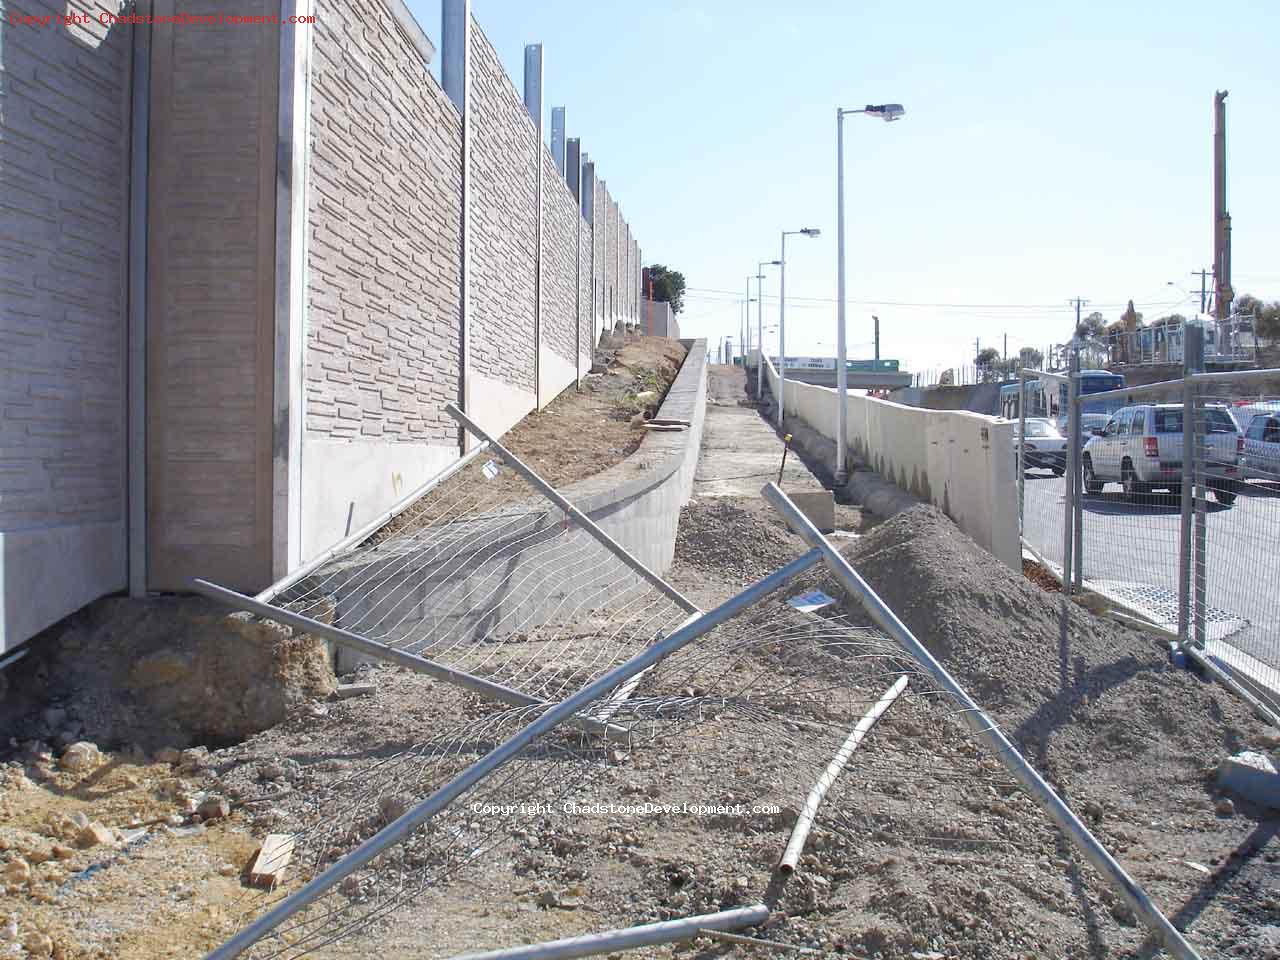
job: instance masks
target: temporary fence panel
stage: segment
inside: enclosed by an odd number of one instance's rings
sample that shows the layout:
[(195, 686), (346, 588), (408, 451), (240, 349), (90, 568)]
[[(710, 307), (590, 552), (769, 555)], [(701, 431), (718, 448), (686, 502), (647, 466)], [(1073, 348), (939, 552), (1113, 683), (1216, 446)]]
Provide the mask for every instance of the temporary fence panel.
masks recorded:
[[(768, 495), (814, 548), (710, 611), (696, 611), (679, 593), (590, 528), (589, 520), (490, 437), (496, 460), (480, 458), (378, 531), (280, 592), (269, 606), (208, 588), (225, 601), (307, 627), (330, 627), (333, 639), (405, 664), (430, 662), (422, 672), (446, 681), (422, 708), (422, 733), (379, 758), (273, 802), (295, 849), (296, 878), (270, 894), (246, 894), (239, 906), (246, 926), (209, 957), (302, 957), (358, 936), (374, 937), (362, 952), (372, 953), (401, 930), (418, 945), (430, 930), (460, 936), (453, 918), (433, 912), (432, 894), (448, 885), (473, 916), (486, 901), (482, 864), (541, 829), (545, 843), (575, 842), (574, 804), (618, 804), (631, 763), (662, 770), (679, 757), (681, 775), (654, 778), (640, 799), (751, 808), (727, 823), (729, 834), (771, 844), (782, 863), (766, 889), (737, 889), (738, 863), (730, 859), (720, 877), (664, 932), (649, 925), (587, 938), (604, 945), (683, 935), (717, 909), (760, 904), (783, 910), (807, 889), (788, 879), (833, 856), (848, 870), (868, 874), (903, 853), (959, 868), (1014, 897), (1041, 868), (1051, 871), (1044, 883), (1062, 882), (1051, 866), (1063, 836), (1075, 844), (1176, 957), (1197, 955), (991, 721), (774, 486)], [(796, 592), (847, 587), (870, 619), (789, 602), (779, 591), (789, 583)], [(629, 750), (605, 750), (612, 728), (624, 729)], [(513, 705), (485, 682), (535, 700)], [(759, 910), (746, 910), (726, 922), (760, 923)], [(582, 956), (583, 942), (543, 946)], [(523, 806), (537, 808), (524, 816), (484, 814)]]

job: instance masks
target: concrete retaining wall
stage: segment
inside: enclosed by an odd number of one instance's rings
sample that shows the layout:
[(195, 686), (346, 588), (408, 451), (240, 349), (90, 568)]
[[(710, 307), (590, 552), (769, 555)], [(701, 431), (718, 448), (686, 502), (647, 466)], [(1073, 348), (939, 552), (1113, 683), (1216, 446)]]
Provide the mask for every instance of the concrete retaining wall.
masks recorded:
[[(634, 579), (619, 585), (615, 565), (601, 563), (602, 551), (583, 532), (564, 538), (561, 514), (540, 497), (527, 504), (510, 506), (498, 520), (486, 517), (452, 525), (445, 542), (433, 541), (434, 563), (423, 563), (421, 546), (394, 541), (348, 565), (334, 563), (317, 573), (336, 610), (335, 624), (363, 633), (372, 624), (395, 626), (374, 628), (370, 638), (399, 645), (412, 638), (406, 649), (429, 652), (435, 643), (451, 646), (469, 635), (476, 640), (490, 632), (502, 633), (504, 623), (526, 627), (593, 611), (598, 617), (612, 603), (625, 603), (643, 592)], [(690, 350), (659, 411), (659, 417), (690, 421), (687, 431), (648, 433), (637, 451), (621, 463), (560, 491), (643, 563), (661, 574), (671, 565), (680, 510), (690, 497), (700, 448), (706, 401), (707, 357), (705, 340), (683, 341)], [(366, 597), (360, 586), (378, 581), (404, 584)], [(337, 669), (349, 670), (364, 657), (342, 650)], [(412, 577), (405, 575), (403, 551), (414, 553)], [(343, 584), (354, 585), (349, 596)]]
[[(866, 464), (899, 487), (939, 507), (969, 536), (1012, 568), (1020, 570), (1021, 554), (1017, 523), (1016, 473), (1013, 457), (1013, 422), (964, 411), (934, 411), (861, 396), (847, 396), (846, 441), (851, 467), (856, 460)], [(785, 388), (786, 414), (801, 419), (827, 438), (837, 438), (838, 398), (834, 389), (787, 381)], [(778, 379), (772, 364), (766, 360), (766, 374), (771, 393), (777, 397)]]

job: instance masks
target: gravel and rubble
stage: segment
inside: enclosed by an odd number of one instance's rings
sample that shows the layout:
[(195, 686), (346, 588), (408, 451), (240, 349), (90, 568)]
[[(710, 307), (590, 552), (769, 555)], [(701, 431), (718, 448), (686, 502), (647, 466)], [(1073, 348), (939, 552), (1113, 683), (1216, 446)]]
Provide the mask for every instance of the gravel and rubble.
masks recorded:
[[(836, 583), (816, 568), (736, 623), (738, 642), (697, 645), (656, 670), (639, 693), (685, 712), (653, 739), (602, 748), (563, 734), (550, 750), (521, 759), (510, 783), (464, 797), (431, 850), (420, 843), (380, 874), (362, 876), (332, 896), (332, 906), (367, 909), (403, 895), (396, 912), (315, 954), (336, 957), (422, 958), (554, 938), (760, 901), (806, 791), (859, 712), (903, 666), (853, 609), (799, 615), (784, 599), (815, 588), (840, 597)], [(221, 748), (102, 749), (88, 737), (14, 744), (0, 780), (0, 910), (0, 945), (25, 944), (17, 957), (196, 957), (304, 880), (317, 858), (328, 862), (406, 810), (434, 784), (425, 779), (459, 767), (521, 722), (466, 693), (397, 668), (368, 666), (342, 680), (375, 686), (370, 696), (314, 697), (293, 705), (281, 723)], [(1170, 665), (1155, 637), (1079, 611), (1067, 647), (1058, 645), (1057, 597), (982, 552), (935, 509), (920, 506), (871, 529), (848, 507), (836, 526), (863, 534), (841, 542), (854, 565), (989, 711), (1206, 956), (1280, 958), (1280, 822), (1215, 787), (1218, 763), (1241, 749), (1275, 750), (1280, 742), (1224, 691)], [(779, 892), (774, 917), (749, 934), (829, 954), (914, 959), (1144, 956), (1145, 931), (919, 676), (909, 697), (893, 707), (851, 761), (820, 816), (797, 873)], [(757, 497), (697, 499), (683, 510), (671, 582), (708, 609), (806, 549)], [(268, 832), (301, 832), (297, 867), (274, 892), (250, 889), (241, 873)], [(760, 949), (703, 939), (687, 944), (628, 952), (635, 957), (756, 957)], [(516, 806), (503, 812), (472, 806), (482, 801)], [(419, 888), (418, 880), (446, 872), (447, 880)]]

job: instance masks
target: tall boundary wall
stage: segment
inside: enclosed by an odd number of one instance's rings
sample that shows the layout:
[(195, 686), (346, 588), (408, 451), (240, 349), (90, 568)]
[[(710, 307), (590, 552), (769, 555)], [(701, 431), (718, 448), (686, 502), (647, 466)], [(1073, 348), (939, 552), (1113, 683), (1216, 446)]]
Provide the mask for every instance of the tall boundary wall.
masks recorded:
[[(187, 28), (95, 22), (120, 11), (109, 0), (81, 0), (91, 23), (37, 27), (0, 20), (0, 88), (6, 107), (0, 146), (12, 217), (0, 237), (13, 268), (0, 291), (0, 653), (108, 592), (181, 591), (199, 575), (254, 593), (365, 523), (459, 456), (467, 440), (440, 410), (456, 400), (486, 428), (499, 434), (582, 378), (602, 332), (638, 319), (640, 248), (583, 137), (554, 157), (547, 140), (541, 45), (526, 47), (523, 90), (510, 78), (465, 0), (442, 0), (439, 82), (431, 71), (437, 48), (401, 0), (252, 0), (253, 12), (280, 17), (279, 26)], [(137, 0), (138, 15), (174, 13), (178, 0)], [(554, 110), (564, 147), (564, 107)]]
[[(972, 539), (1014, 570), (1021, 570), (1021, 548), (1017, 524), (1017, 493), (1012, 421), (964, 411), (936, 411), (850, 394), (846, 406), (847, 469), (860, 461), (903, 490), (940, 508)], [(787, 380), (785, 387), (785, 415), (799, 418), (827, 439), (836, 440), (838, 428), (838, 395), (835, 389)], [(779, 378), (771, 362), (765, 358), (766, 379), (773, 397), (778, 397)]]

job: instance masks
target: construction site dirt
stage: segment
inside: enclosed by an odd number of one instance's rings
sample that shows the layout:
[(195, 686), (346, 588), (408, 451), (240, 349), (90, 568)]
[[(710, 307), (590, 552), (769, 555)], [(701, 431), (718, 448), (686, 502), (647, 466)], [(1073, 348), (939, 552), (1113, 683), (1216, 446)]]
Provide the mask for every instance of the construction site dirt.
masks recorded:
[[(1145, 930), (924, 683), (873, 730), (830, 795), (795, 874), (779, 889), (774, 871), (804, 795), (867, 699), (874, 700), (900, 662), (857, 610), (835, 603), (810, 614), (786, 602), (814, 589), (838, 599), (837, 584), (816, 568), (735, 622), (738, 645), (684, 692), (705, 708), (665, 738), (608, 748), (570, 739), (577, 779), (511, 810), (473, 809), (466, 829), (490, 839), (443, 881), (415, 891), (392, 912), (317, 950), (316, 956), (418, 958), (538, 941), (758, 902), (775, 882), (773, 917), (750, 934), (813, 953), (890, 958), (1143, 956)], [(915, 507), (875, 527), (864, 527), (856, 507), (840, 506), (836, 520), (848, 560), (980, 702), (1205, 956), (1280, 957), (1279, 823), (1214, 789), (1216, 763), (1240, 749), (1278, 743), (1229, 693), (1169, 664), (1159, 638), (1082, 612), (1066, 645), (1058, 638), (1058, 599), (984, 553), (933, 507)], [(277, 725), (219, 749), (109, 751), (44, 742), (12, 743), (0, 793), (0, 919), (13, 918), (13, 936), (32, 957), (200, 957), (302, 879), (302, 865), (275, 892), (250, 888), (241, 875), (265, 834), (308, 830), (320, 817), (348, 818), (357, 839), (397, 815), (422, 794), (418, 763), (435, 732), (460, 717), (482, 718), (493, 708), (472, 695), (397, 668), (369, 666), (343, 681), (372, 681), (369, 695), (304, 699)], [(683, 509), (670, 581), (705, 610), (806, 551), (763, 499), (746, 494), (696, 498)], [(748, 957), (760, 949), (706, 939), (634, 951), (636, 957)], [(719, 681), (741, 693), (771, 681), (760, 716), (706, 709)], [(375, 903), (412, 887), (412, 878), (389, 870), (372, 888), (346, 889), (340, 896)], [(838, 633), (858, 646), (852, 659), (823, 639)], [(692, 646), (685, 672), (657, 678), (700, 675)]]

